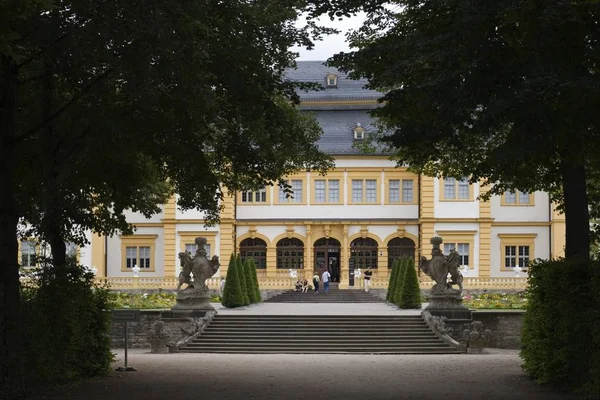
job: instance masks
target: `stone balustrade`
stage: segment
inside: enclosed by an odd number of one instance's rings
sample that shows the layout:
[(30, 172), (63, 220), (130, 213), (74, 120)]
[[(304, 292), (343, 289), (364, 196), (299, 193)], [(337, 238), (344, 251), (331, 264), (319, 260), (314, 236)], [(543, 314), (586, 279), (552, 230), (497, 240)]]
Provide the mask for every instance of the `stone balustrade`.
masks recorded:
[[(107, 283), (111, 289), (176, 289), (178, 278), (164, 277), (112, 277), (104, 278), (97, 278), (97, 282), (102, 284)], [(464, 290), (483, 289), (505, 289), (522, 290), (527, 287), (527, 277), (510, 278), (490, 277), (465, 277), (463, 283)], [(294, 287), (295, 280), (290, 278), (287, 271), (280, 271), (273, 277), (267, 277), (265, 273), (257, 273), (260, 289), (289, 289)], [(383, 278), (373, 277), (371, 280), (371, 288), (376, 289), (386, 289), (389, 281), (387, 277)], [(217, 290), (220, 288), (220, 277), (207, 279), (206, 283), (210, 289)], [(432, 287), (434, 283), (429, 277), (420, 277), (420, 289), (428, 289)], [(362, 279), (355, 279), (355, 287), (363, 287)], [(297, 279), (303, 278), (299, 273)]]

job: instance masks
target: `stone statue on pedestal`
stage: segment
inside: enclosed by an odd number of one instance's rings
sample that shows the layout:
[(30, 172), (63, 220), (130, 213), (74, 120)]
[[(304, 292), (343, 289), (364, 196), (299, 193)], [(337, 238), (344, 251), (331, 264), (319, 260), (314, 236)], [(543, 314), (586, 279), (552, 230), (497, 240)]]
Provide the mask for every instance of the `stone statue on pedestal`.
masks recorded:
[[(426, 309), (433, 315), (444, 316), (451, 319), (460, 318), (470, 318), (470, 312), (462, 303), (462, 289), (463, 277), (459, 270), (460, 264), (460, 256), (454, 249), (445, 257), (439, 246), (444, 242), (440, 236), (435, 236), (429, 240), (433, 246), (432, 253), (432, 258), (428, 261), (426, 257), (421, 257), (420, 269), (435, 281), (430, 293), (430, 302)], [(452, 286), (458, 286), (457, 290)]]
[[(205, 247), (207, 242), (205, 237), (198, 237), (194, 239), (197, 246), (197, 251), (193, 258), (188, 252), (183, 252), (179, 253), (181, 268), (177, 290), (177, 302), (173, 309), (203, 310), (215, 310), (210, 304), (210, 297), (209, 290), (205, 283), (206, 279), (212, 277), (217, 271), (220, 265), (218, 256), (214, 255), (210, 261), (207, 257)], [(188, 286), (184, 290), (181, 289), (184, 283)], [(190, 278), (193, 274), (193, 280)]]

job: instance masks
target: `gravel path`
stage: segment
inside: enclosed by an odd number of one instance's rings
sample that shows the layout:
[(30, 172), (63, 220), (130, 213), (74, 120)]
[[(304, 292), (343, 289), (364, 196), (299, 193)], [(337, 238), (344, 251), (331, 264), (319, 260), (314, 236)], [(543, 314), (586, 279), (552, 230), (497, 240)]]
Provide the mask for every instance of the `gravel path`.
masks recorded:
[[(556, 400), (569, 398), (532, 383), (522, 372), (517, 351), (491, 349), (488, 354), (478, 355), (267, 355), (191, 354), (150, 354), (148, 350), (137, 349), (129, 351), (129, 365), (137, 368), (137, 372), (112, 372), (108, 377), (91, 380), (43, 397), (54, 400), (194, 400), (213, 399), (223, 400), (236, 399), (280, 400), (295, 399), (320, 400), (431, 399), (448, 400), (459, 399), (510, 400), (533, 399)], [(123, 365), (122, 351), (118, 351), (115, 367)]]

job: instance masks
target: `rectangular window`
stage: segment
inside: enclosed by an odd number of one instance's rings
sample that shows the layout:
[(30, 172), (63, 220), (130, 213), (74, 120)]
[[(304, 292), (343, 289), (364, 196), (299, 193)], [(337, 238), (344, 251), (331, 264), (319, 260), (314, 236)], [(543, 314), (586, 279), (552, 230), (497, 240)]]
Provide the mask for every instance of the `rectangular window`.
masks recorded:
[(325, 203), (326, 199), (326, 181), (324, 180), (315, 180), (315, 203)]
[(513, 268), (517, 265), (516, 262), (516, 258), (517, 246), (505, 246), (505, 268)]
[(137, 265), (137, 253), (138, 247), (131, 246), (127, 246), (126, 249), (126, 268), (130, 269)]
[(243, 192), (242, 193), (242, 197), (241, 201), (245, 203), (248, 203), (253, 201), (253, 192), (251, 191), (245, 191)]
[(529, 204), (530, 202), (530, 194), (525, 192), (519, 192), (519, 203), (522, 204)]
[(302, 203), (303, 199), (303, 185), (302, 187), (303, 181), (301, 180), (292, 180), (292, 185), (293, 195), (292, 202), (297, 203)]
[(366, 202), (369, 203), (376, 203), (377, 201), (377, 181), (375, 180), (366, 180)]
[(402, 201), (406, 203), (410, 203), (413, 202), (413, 180), (402, 180)]
[(517, 189), (513, 191), (506, 191), (502, 196), (501, 206), (502, 205), (510, 206), (508, 205), (517, 206), (530, 206), (534, 205), (533, 202), (533, 197), (531, 193), (518, 191)]
[(389, 202), (391, 203), (395, 203), (400, 202), (400, 180), (389, 180)]
[(447, 199), (455, 199), (456, 197), (455, 190), (456, 186), (455, 184), (456, 182), (454, 178), (446, 178), (444, 182), (444, 198)]
[(258, 191), (245, 191), (241, 193), (241, 202), (244, 203), (266, 203), (267, 200), (266, 195), (266, 189), (263, 188)]
[(363, 181), (361, 180), (352, 180), (352, 202), (359, 203), (363, 201)]
[[(284, 190), (284, 188), (280, 186), (279, 189), (279, 201), (280, 203), (284, 203), (287, 202), (287, 194)], [(282, 181), (281, 184), (283, 185), (288, 184), (288, 181)]]
[(530, 258), (530, 246), (524, 245), (515, 245), (511, 246), (505, 246), (505, 268), (513, 268), (517, 266), (517, 265), (522, 268), (527, 268), (529, 264)]
[(329, 197), (328, 201), (331, 203), (338, 203), (340, 198), (339, 193), (339, 180), (335, 179), (337, 180), (330, 180), (328, 181), (329, 187), (329, 191), (328, 193)]
[(507, 192), (504, 193), (504, 200), (506, 204), (517, 204), (517, 198), (516, 193), (507, 191)]
[(444, 243), (444, 255), (448, 255), (450, 251), (454, 250), (458, 252), (460, 259), (461, 266), (469, 265), (469, 243)]
[(522, 268), (527, 268), (529, 264), (530, 256), (530, 250), (529, 246), (518, 246), (519, 256), (519, 266)]
[(137, 249), (139, 249), (139, 264), (138, 266), (142, 269), (150, 269), (151, 267), (150, 262), (151, 256), (150, 258), (151, 248), (148, 246), (141, 246)]
[[(189, 243), (185, 244), (185, 251), (191, 254), (193, 258), (196, 253), (197, 249), (197, 245), (194, 243)], [(206, 254), (207, 257), (210, 257), (211, 251), (211, 245), (207, 243), (204, 247)]]
[(21, 267), (35, 267), (36, 251), (36, 242), (34, 241), (25, 240), (21, 242)]
[(193, 258), (197, 250), (197, 246), (194, 242), (194, 244), (185, 244), (185, 251), (191, 254)]
[(465, 199), (469, 199), (469, 184), (468, 179), (464, 178), (459, 181), (458, 182), (458, 199), (465, 200)]

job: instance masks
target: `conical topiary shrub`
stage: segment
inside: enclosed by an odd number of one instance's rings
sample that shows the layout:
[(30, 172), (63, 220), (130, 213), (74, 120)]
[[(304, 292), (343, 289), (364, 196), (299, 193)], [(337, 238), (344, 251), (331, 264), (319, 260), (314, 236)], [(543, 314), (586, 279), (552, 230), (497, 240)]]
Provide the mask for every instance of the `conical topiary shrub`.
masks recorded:
[(256, 293), (254, 287), (254, 280), (249, 258), (247, 258), (243, 264), (246, 283), (246, 288), (248, 297), (251, 305), (257, 302), (256, 297)]
[(257, 276), (256, 265), (252, 257), (249, 260), (251, 267), (252, 275), (254, 283), (255, 294), (255, 298), (257, 303), (262, 301), (262, 297), (260, 291), (258, 280)]
[(397, 276), (399, 259), (397, 259), (393, 261), (393, 262), (388, 285), (388, 290), (386, 296), (386, 300), (389, 301), (393, 301), (393, 296), (395, 289)]
[(421, 297), (418, 278), (415, 268), (414, 261), (412, 258), (407, 258), (406, 266), (404, 270), (404, 274), (403, 285), (400, 298), (399, 299), (398, 307), (402, 309), (417, 309), (421, 308)]
[(229, 263), (221, 301), (222, 305), (228, 308), (240, 307), (244, 305), (244, 298), (240, 281), (239, 270), (237, 267), (236, 256), (232, 253)]
[(241, 256), (238, 254), (236, 258), (236, 262), (240, 277), (240, 282), (243, 295), (243, 299), (244, 305), (248, 305), (250, 304), (250, 300), (248, 294), (247, 283), (245, 275), (245, 269), (243, 264), (241, 260)]
[(402, 257), (399, 261), (398, 270), (396, 278), (396, 283), (393, 297), (392, 302), (398, 306), (400, 303), (400, 301), (404, 287), (405, 271), (408, 265), (407, 257)]

